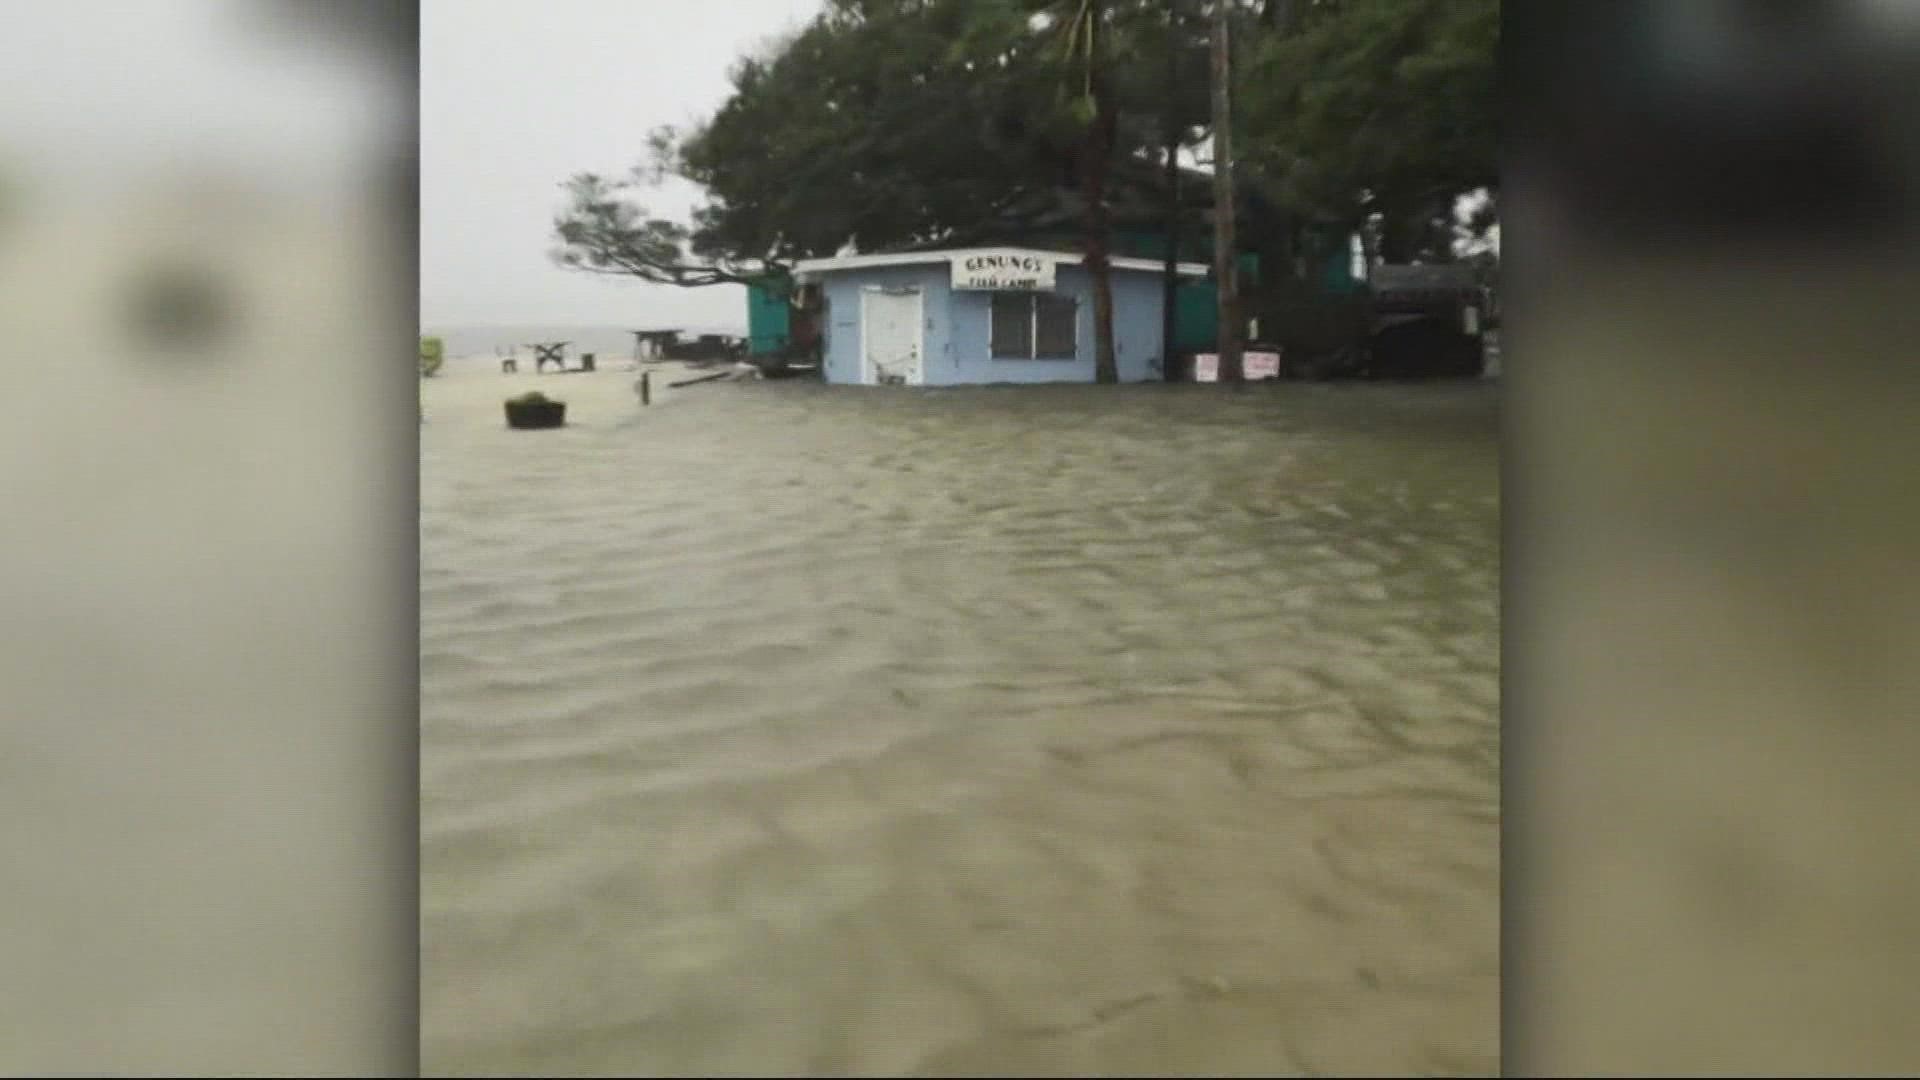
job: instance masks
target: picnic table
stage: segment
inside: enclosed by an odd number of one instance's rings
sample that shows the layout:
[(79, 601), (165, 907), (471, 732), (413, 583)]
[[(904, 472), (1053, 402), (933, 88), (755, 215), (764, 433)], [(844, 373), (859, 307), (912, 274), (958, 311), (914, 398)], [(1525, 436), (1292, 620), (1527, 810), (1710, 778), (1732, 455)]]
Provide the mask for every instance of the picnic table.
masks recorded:
[(571, 342), (565, 341), (553, 342), (527, 343), (528, 347), (535, 351), (535, 373), (542, 371), (545, 365), (550, 362), (563, 372), (565, 372), (564, 349)]

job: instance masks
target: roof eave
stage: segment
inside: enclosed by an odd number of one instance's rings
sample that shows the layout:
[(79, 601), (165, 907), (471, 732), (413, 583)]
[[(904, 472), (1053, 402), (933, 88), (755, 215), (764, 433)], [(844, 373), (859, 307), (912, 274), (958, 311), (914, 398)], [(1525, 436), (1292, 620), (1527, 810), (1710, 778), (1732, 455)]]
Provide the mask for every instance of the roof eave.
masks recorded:
[[(860, 255), (801, 260), (795, 264), (795, 275), (804, 281), (822, 274), (894, 266), (925, 265), (949, 263), (956, 257), (974, 254), (1008, 254), (1037, 255), (1053, 259), (1057, 265), (1080, 265), (1081, 257), (1068, 253), (1029, 248), (1003, 246), (947, 249)], [(1109, 259), (1111, 268), (1133, 271), (1158, 271), (1164, 268), (1164, 260), (1115, 257)], [(1206, 276), (1210, 267), (1200, 263), (1177, 263), (1175, 272), (1183, 276)]]

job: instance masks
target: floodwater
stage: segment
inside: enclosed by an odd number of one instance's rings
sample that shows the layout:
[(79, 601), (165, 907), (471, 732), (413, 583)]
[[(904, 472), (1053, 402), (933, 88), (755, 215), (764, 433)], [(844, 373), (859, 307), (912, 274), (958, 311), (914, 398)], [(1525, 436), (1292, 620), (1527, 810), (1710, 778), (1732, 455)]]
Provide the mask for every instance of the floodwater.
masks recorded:
[[(421, 530), (423, 1068), (431, 1075), (974, 1075), (1203, 1074), (1496, 1075), (1498, 1071), (1498, 384), (877, 389), (762, 382), (656, 390), (652, 408), (638, 406), (632, 372), (506, 377), (482, 359), (423, 382)], [(509, 432), (499, 402), (531, 386), (570, 402), (567, 430)]]

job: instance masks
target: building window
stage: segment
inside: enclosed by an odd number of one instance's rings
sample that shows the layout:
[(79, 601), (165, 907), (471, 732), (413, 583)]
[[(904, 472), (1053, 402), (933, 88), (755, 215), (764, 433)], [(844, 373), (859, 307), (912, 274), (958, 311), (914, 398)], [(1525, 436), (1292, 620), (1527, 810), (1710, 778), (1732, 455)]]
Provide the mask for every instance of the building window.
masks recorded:
[(1050, 293), (1034, 294), (1035, 314), (1034, 353), (1035, 359), (1073, 359), (1077, 351), (1077, 304), (1073, 296)]
[(1054, 293), (996, 292), (991, 295), (991, 354), (994, 359), (1017, 360), (1074, 359), (1077, 354), (1077, 303), (1074, 297)]
[(991, 352), (994, 359), (1032, 359), (1033, 327), (1032, 294), (1009, 292), (996, 292), (991, 295)]

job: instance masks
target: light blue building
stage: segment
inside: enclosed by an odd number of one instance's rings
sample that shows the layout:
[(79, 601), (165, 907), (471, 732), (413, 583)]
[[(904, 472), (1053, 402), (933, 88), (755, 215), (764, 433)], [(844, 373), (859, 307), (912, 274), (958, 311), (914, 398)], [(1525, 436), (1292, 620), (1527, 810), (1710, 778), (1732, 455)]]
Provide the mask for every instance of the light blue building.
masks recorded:
[[(845, 256), (802, 261), (795, 269), (799, 281), (819, 286), (824, 302), (824, 379), (831, 383), (931, 385), (1066, 382), (1091, 382), (1094, 378), (1094, 323), (1091, 279), (1077, 254), (1003, 247)], [(1125, 383), (1162, 379), (1162, 263), (1154, 259), (1112, 258), (1113, 334), (1119, 379)], [(1206, 265), (1185, 262), (1177, 268), (1183, 278), (1205, 277)]]

